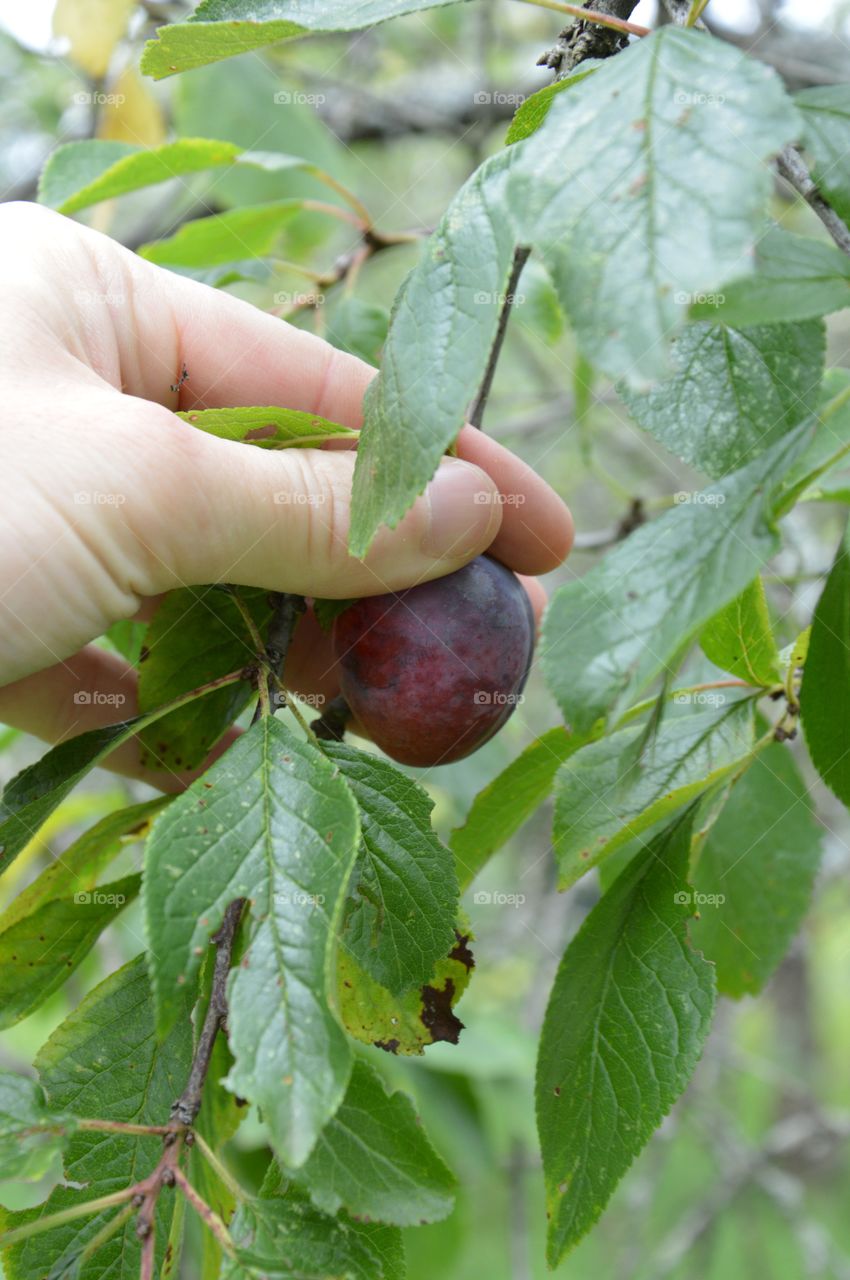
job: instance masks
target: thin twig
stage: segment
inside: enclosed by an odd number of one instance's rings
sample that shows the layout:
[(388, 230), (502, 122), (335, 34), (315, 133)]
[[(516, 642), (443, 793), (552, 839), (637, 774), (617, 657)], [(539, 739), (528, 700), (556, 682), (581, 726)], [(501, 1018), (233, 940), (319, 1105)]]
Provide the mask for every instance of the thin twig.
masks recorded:
[(182, 1170), (176, 1168), (174, 1172), (174, 1183), (197, 1213), (226, 1254), (231, 1258), (235, 1256), (235, 1248), (231, 1237), (223, 1221), (191, 1185)]
[(156, 1242), (155, 1223), (152, 1219), (143, 1240), (140, 1267), (140, 1280), (154, 1280)]
[(639, 37), (645, 37), (651, 34), (651, 30), (641, 25), (592, 9), (586, 9), (580, 6), (561, 2), (561, 0), (524, 0), (528, 3), (572, 16), (581, 20), (626, 34), (632, 34)]
[(788, 145), (777, 156), (777, 167), (780, 173), (809, 205), (827, 229), (837, 246), (845, 253), (850, 255), (850, 231), (843, 221), (820, 192), (799, 152), (795, 147)]
[(222, 1161), (198, 1130), (193, 1130), (194, 1146), (199, 1150), (219, 1179), (237, 1202), (243, 1201), (246, 1196), (245, 1189), (236, 1181)]
[(203, 1089), (210, 1063), (215, 1039), (227, 1013), (226, 986), (231, 964), (235, 936), (245, 900), (237, 899), (228, 906), (219, 929), (212, 939), (217, 949), (209, 1002), (185, 1090), (172, 1106), (172, 1117), (184, 1126), (191, 1126), (200, 1109)]
[(480, 388), (470, 410), (468, 421), (475, 427), (481, 428), (486, 406), (491, 390), (499, 358), (506, 334), (512, 306), (522, 271), (530, 255), (530, 247), (517, 247), (514, 252), (513, 262), (501, 308), (496, 333)]

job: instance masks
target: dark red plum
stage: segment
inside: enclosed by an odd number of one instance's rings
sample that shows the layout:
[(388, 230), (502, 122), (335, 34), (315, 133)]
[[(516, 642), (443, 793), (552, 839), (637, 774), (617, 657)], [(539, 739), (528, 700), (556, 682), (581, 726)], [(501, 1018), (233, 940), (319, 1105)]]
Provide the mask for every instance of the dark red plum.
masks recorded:
[(352, 712), (377, 745), (397, 762), (420, 766), (443, 765), (466, 756), (488, 741), (508, 719), (520, 699), (533, 655), (535, 624), (529, 598), (515, 575), (493, 559), (482, 555), (452, 574), (398, 593), (364, 598), (351, 606), (335, 619), (333, 634), (342, 692)]

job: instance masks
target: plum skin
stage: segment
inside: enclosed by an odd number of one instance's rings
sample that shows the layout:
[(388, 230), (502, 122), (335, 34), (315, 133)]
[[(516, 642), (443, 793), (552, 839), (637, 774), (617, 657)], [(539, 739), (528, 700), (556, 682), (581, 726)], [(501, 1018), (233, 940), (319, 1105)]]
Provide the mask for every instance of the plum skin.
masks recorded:
[(341, 692), (355, 717), (384, 752), (400, 763), (428, 767), (458, 760), (480, 747), (500, 729), (514, 710), (525, 683), (534, 651), (535, 621), (529, 598), (515, 575), (500, 563), (481, 555), (456, 572), (397, 593), (363, 598), (338, 615), (333, 625), (333, 643), (340, 670)]

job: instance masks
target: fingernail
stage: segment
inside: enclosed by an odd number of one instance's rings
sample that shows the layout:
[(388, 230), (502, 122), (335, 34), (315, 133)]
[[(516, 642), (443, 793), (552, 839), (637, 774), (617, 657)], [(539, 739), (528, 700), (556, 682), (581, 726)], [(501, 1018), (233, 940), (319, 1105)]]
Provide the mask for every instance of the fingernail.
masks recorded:
[(501, 521), (501, 511), (497, 501), (498, 491), (488, 476), (477, 466), (455, 458), (448, 458), (443, 460), (426, 493), (429, 512), (428, 525), (421, 542), (421, 550), (433, 558), (464, 561), (477, 551), (485, 549), (496, 533)]

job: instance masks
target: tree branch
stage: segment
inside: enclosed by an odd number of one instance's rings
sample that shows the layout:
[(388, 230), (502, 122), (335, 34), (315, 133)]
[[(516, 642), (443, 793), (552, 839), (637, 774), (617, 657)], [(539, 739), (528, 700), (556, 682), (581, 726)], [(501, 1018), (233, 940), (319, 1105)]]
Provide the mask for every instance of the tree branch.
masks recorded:
[[(624, 31), (602, 26), (585, 20), (579, 20), (561, 30), (555, 45), (538, 58), (538, 65), (549, 67), (556, 72), (556, 79), (564, 79), (580, 62), (593, 58), (607, 58), (618, 52), (627, 44), (628, 36)], [(637, 5), (637, 0), (594, 0), (581, 7), (623, 22), (628, 20)]]
[(468, 420), (473, 426), (481, 428), (485, 409), (491, 391), (496, 369), (506, 334), (509, 318), (517, 287), (522, 271), (530, 255), (530, 249), (525, 247), (517, 247), (514, 252), (513, 264), (501, 308), (496, 334), (482, 382), (469, 414)]
[(226, 985), (231, 965), (234, 940), (244, 905), (244, 899), (237, 899), (228, 906), (220, 928), (212, 939), (217, 947), (210, 997), (186, 1087), (171, 1109), (173, 1119), (187, 1127), (192, 1124), (200, 1109), (203, 1089), (210, 1063), (215, 1039), (227, 1015)]
[(850, 256), (850, 231), (847, 226), (820, 192), (799, 152), (795, 147), (788, 145), (782, 150), (777, 158), (777, 168), (784, 179), (797, 191), (813, 210), (827, 229), (837, 246)]

